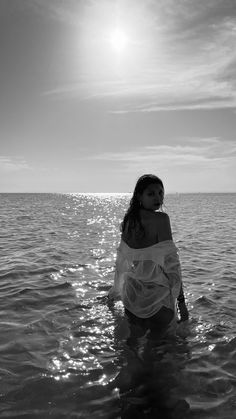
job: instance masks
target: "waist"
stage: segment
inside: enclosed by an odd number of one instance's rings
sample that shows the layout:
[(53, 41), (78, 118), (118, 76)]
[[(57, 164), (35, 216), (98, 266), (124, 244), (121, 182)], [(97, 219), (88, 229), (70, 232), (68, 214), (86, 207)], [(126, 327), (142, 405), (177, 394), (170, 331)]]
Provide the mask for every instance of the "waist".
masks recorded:
[(153, 315), (149, 317), (142, 318), (137, 316), (126, 308), (125, 307), (125, 312), (129, 319), (134, 321), (140, 322), (138, 321), (144, 322), (142, 321), (147, 322), (147, 320), (149, 324), (153, 323), (157, 326), (161, 327), (166, 327), (173, 319), (175, 314), (173, 309), (168, 308), (164, 306), (162, 306), (158, 312)]

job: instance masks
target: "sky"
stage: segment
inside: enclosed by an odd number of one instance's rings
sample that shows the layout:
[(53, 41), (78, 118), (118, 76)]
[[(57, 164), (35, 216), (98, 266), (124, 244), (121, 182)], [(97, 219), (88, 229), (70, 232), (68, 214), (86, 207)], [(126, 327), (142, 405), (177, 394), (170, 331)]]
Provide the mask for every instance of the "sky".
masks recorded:
[(236, 192), (236, 0), (106, 0), (0, 0), (0, 192), (132, 192), (138, 177), (145, 173), (154, 173), (162, 179), (167, 193), (204, 192)]

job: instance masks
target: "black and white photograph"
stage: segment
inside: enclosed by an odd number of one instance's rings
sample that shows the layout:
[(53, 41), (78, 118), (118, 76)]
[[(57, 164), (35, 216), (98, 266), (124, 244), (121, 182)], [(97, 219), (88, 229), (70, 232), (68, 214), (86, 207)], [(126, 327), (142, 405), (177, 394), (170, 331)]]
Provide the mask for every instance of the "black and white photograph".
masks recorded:
[(0, 418), (33, 419), (234, 419), (236, 410), (236, 46), (236, 0), (0, 0), (0, 414)]

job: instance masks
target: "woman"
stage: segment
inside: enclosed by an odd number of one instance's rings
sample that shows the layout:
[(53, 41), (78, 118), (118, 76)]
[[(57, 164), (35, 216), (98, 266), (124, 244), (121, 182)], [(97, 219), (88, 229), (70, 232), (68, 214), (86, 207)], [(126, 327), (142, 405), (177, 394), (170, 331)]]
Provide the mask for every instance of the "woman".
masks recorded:
[(162, 181), (156, 175), (142, 175), (138, 180), (128, 209), (121, 225), (121, 242), (117, 250), (116, 268), (113, 287), (109, 291), (108, 297), (112, 300), (121, 298), (125, 307), (125, 311), (131, 320), (143, 323), (146, 327), (159, 329), (166, 328), (175, 316), (177, 299), (181, 321), (188, 320), (188, 312), (183, 291), (180, 265), (177, 248), (173, 242), (169, 216), (161, 211), (164, 197), (164, 187)]

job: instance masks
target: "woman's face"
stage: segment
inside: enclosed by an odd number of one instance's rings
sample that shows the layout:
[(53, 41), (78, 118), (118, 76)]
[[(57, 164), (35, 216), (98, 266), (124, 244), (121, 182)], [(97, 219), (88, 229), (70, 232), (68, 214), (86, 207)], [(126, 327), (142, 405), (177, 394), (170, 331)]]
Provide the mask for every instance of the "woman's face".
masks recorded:
[(144, 190), (142, 194), (138, 195), (141, 205), (144, 209), (151, 210), (153, 211), (158, 210), (163, 203), (164, 196), (164, 192), (163, 188), (160, 184), (156, 184), (155, 183), (151, 184)]

